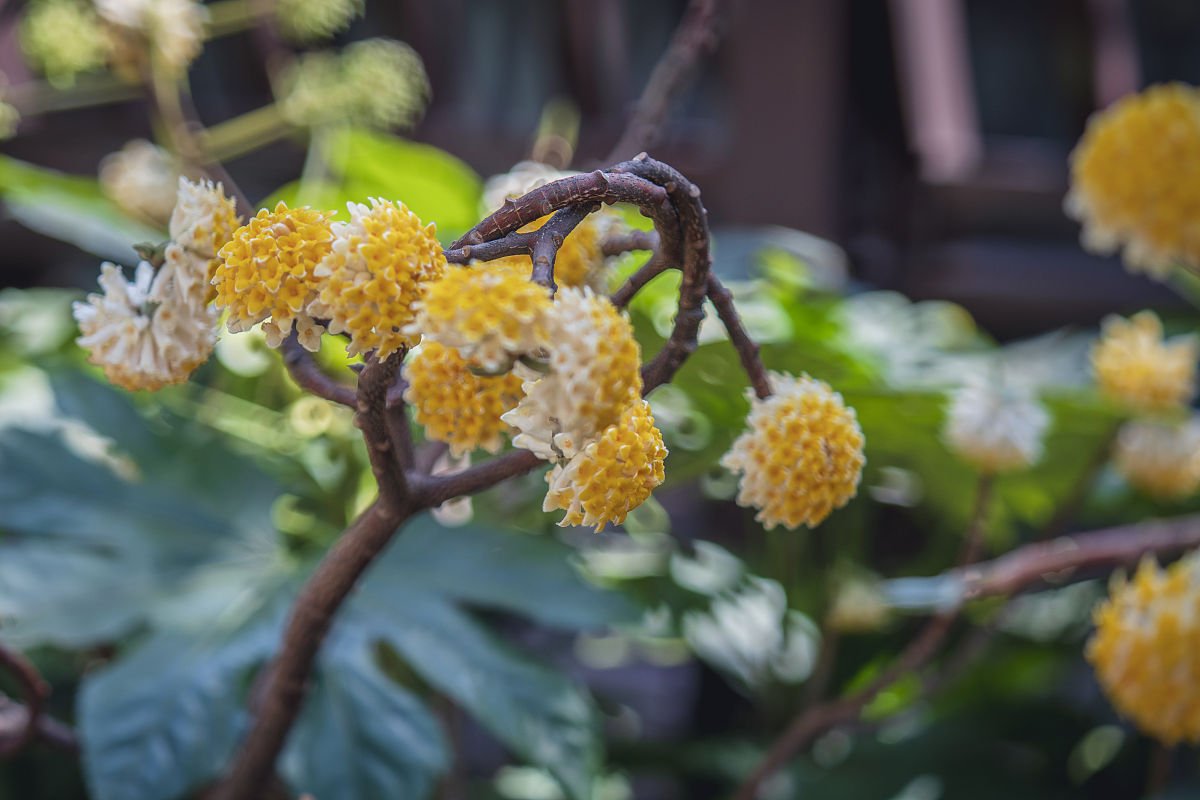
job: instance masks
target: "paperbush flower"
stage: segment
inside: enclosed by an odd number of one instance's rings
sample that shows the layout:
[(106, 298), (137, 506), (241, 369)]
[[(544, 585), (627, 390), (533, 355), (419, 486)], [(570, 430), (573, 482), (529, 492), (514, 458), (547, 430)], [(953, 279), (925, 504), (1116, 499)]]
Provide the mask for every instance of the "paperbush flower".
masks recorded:
[(307, 127), (332, 121), (364, 125), (384, 129), (411, 127), (421, 115), (429, 96), (429, 85), (422, 61), (414, 49), (401, 42), (378, 38), (358, 41), (348, 46), (339, 54), (323, 52), (309, 53), (300, 57), (284, 80), (288, 88), (281, 102), (281, 111), (296, 126)]
[(629, 511), (645, 501), (664, 478), (664, 461), (668, 453), (659, 430), (655, 427), (649, 404), (640, 399), (627, 407), (617, 423), (610, 426), (566, 463), (555, 466), (546, 476), (549, 487), (543, 506), (544, 511), (565, 510), (566, 514), (559, 524), (594, 526), (598, 532), (610, 523), (621, 524)]
[(291, 209), (280, 201), (273, 212), (263, 209), (245, 225), (236, 231), (232, 240), (219, 250), (220, 261), (211, 280), (216, 288), (216, 305), (229, 308), (228, 327), (231, 332), (241, 332), (264, 320), (263, 329), (269, 346), (277, 348), (296, 325), (301, 345), (314, 352), (319, 347), (322, 330), (307, 312), (308, 305), (316, 296), (321, 284), (315, 274), (316, 267), (332, 250), (332, 234), (329, 220), (330, 212), (320, 212), (307, 207)]
[(1082, 222), (1084, 247), (1102, 253), (1111, 253), (1124, 246), (1123, 258), (1130, 270), (1145, 271), (1158, 278), (1164, 278), (1174, 263), (1200, 269), (1200, 230), (1195, 221), (1200, 218), (1200, 92), (1191, 87), (1177, 83), (1150, 87), (1141, 93), (1129, 95), (1093, 117), (1071, 157), (1071, 188), (1064, 203), (1068, 214)]
[(492, 372), (508, 371), (515, 359), (543, 349), (549, 342), (548, 318), (553, 304), (548, 289), (530, 282), (528, 274), (517, 269), (484, 264), (471, 267), (450, 267), (443, 278), (431, 284), (422, 299), (416, 304), (417, 320), (405, 329), (405, 333), (423, 335), (457, 349), (464, 358), (480, 365), (481, 370)]
[(1169, 746), (1181, 742), (1200, 743), (1200, 558), (1194, 553), (1184, 557), (1164, 571), (1149, 557), (1142, 562), (1131, 582), (1115, 581), (1109, 598), (1098, 606), (1093, 615), (1096, 630), (1086, 647), (1086, 655), (1113, 706), (1146, 733)]
[(446, 263), (432, 223), (426, 226), (405, 205), (372, 198), (370, 206), (348, 203), (350, 222), (334, 222), (332, 250), (316, 267), (314, 275), (322, 281), (319, 296), (309, 305), (309, 315), (329, 319), (330, 332), (350, 334), (349, 353), (353, 355), (373, 350), (381, 360), (399, 349), (413, 346), (420, 337), (402, 331), (415, 320), (414, 306), (429, 284), (444, 276)]
[(943, 438), (952, 451), (963, 460), (985, 473), (993, 473), (1027, 468), (1041, 458), (1043, 437), (1049, 422), (1049, 415), (1030, 390), (1014, 386), (1005, 386), (979, 379), (968, 381), (952, 395), (943, 432)]
[(205, 25), (209, 14), (202, 5), (191, 0), (96, 0), (96, 7), (102, 17), (114, 24), (141, 34), (152, 47), (152, 56), (156, 63), (178, 73), (184, 72), (202, 49)]
[(176, 202), (180, 172), (177, 164), (169, 154), (146, 140), (137, 139), (126, 143), (120, 151), (108, 155), (100, 163), (99, 177), (102, 188), (107, 196), (128, 214), (158, 225), (163, 225), (169, 220)]
[[(169, 225), (171, 239), (166, 248), (167, 261), (162, 269), (175, 271), (170, 282), (157, 282), (156, 287), (160, 293), (170, 287), (184, 301), (203, 305), (211, 301), (215, 295), (212, 279), (218, 262), (217, 252), (230, 241), (239, 224), (233, 201), (226, 197), (220, 184), (214, 184), (210, 181), (194, 182), (181, 177), (176, 202)], [(162, 303), (168, 297), (156, 295), (152, 299)]]
[(1142, 311), (1127, 320), (1113, 315), (1105, 319), (1102, 328), (1102, 336), (1093, 349), (1091, 356), (1093, 372), (1103, 394), (1134, 411), (1142, 413), (1162, 412), (1182, 408), (1191, 402), (1196, 390), (1196, 362), (1200, 355), (1195, 337), (1186, 335), (1164, 343), (1162, 323), (1152, 311)]
[(72, 85), (77, 74), (104, 67), (108, 57), (109, 43), (93, 5), (83, 0), (39, 0), (30, 4), (21, 25), (20, 33), (21, 47), (31, 66), (43, 73), (54, 86), (64, 87)]
[(1118, 434), (1114, 457), (1117, 470), (1129, 484), (1149, 495), (1164, 499), (1182, 498), (1194, 493), (1200, 486), (1200, 417), (1194, 416), (1182, 422), (1134, 421), (1124, 424)]
[(770, 373), (773, 394), (764, 401), (751, 396), (751, 409), (746, 420), (750, 429), (741, 435), (720, 461), (727, 469), (741, 473), (737, 503), (759, 509), (755, 518), (769, 529), (779, 524), (792, 529), (804, 524), (812, 528), (855, 495), (865, 460), (863, 453), (864, 440), (854, 410), (845, 406), (840, 395), (823, 382), (802, 374), (799, 378), (785, 374)]
[(458, 458), (477, 447), (494, 453), (501, 447), (508, 425), (501, 421), (501, 415), (515, 406), (522, 394), (521, 379), (511, 373), (494, 376), (482, 376), (471, 372), (471, 364), (460, 356), (457, 350), (432, 340), (426, 342), (405, 363), (403, 370), (408, 385), (403, 397), (413, 408), (417, 423), (423, 426), (428, 437), (448, 444), (453, 457)]
[(281, 30), (285, 36), (297, 41), (304, 42), (330, 37), (349, 26), (352, 19), (363, 13), (364, 0), (277, 0), (275, 7), (275, 15)]
[(503, 418), (521, 431), (513, 443), (549, 460), (570, 459), (598, 434), (618, 420), (627, 408), (641, 397), (640, 350), (628, 318), (607, 299), (586, 289), (562, 288), (555, 295), (550, 325), (550, 374), (525, 386), (526, 397)]
[(174, 291), (158, 288), (171, 281), (174, 270), (155, 271), (148, 262), (140, 262), (132, 282), (127, 281), (119, 268), (111, 263), (103, 264), (99, 282), (104, 294), (91, 293), (85, 302), (75, 302), (73, 311), (82, 332), (77, 344), (89, 351), (88, 361), (103, 368), (108, 379), (114, 384), (130, 390), (155, 390), (164, 386), (184, 382), (193, 370), (207, 359), (214, 346), (216, 321), (213, 312), (202, 303), (198, 305), (179, 302), (153, 302), (150, 297), (157, 294), (173, 296)]

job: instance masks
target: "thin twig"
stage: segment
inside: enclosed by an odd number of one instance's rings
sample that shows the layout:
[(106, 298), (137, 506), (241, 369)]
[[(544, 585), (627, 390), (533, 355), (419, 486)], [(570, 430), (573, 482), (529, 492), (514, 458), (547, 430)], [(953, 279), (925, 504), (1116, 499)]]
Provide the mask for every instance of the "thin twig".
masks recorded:
[(44, 702), (49, 692), (49, 687), (32, 663), (21, 654), (0, 645), (0, 668), (11, 674), (20, 686), (24, 702), (24, 717), (15, 728), (0, 730), (0, 757), (8, 757), (20, 752), (37, 737), (40, 727)]
[(436, 476), (409, 475), (409, 479), (413, 486), (418, 508), (432, 508), (456, 497), (475, 493), (494, 486), (504, 480), (529, 472), (542, 463), (538, 456), (529, 451), (519, 450), (492, 459), (459, 472)]
[(567, 237), (587, 216), (598, 208), (597, 203), (569, 207), (559, 211), (547, 223), (537, 230), (530, 255), (532, 260), (532, 282), (548, 287), (552, 292), (556, 289), (553, 271), (557, 253)]
[(719, 41), (719, 12), (717, 0), (691, 0), (688, 7), (667, 48), (657, 63), (618, 142), (614, 146), (606, 161), (612, 162), (651, 147), (661, 139), (663, 125), (671, 109), (694, 72), (702, 56), (713, 51)]
[[(36, 737), (38, 741), (57, 750), (72, 754), (78, 754), (79, 746), (75, 732), (71, 727), (43, 713), (37, 716), (37, 724)], [(30, 718), (28, 707), (0, 694), (0, 739), (10, 732), (15, 736), (27, 725)]]
[(604, 256), (609, 257), (640, 250), (647, 251), (655, 251), (659, 245), (659, 239), (657, 233), (653, 231), (634, 230), (612, 235), (605, 239), (600, 246), (601, 251)]
[(1120, 429), (1120, 423), (1112, 425), (1103, 437), (1066, 497), (1040, 535), (1040, 539), (1052, 539), (1065, 533), (1090, 495), (1100, 474), (1110, 458), (1111, 450)]
[(763, 399), (770, 396), (772, 392), (766, 370), (759, 356), (760, 346), (750, 338), (744, 327), (734, 304), (731, 291), (723, 286), (717, 277), (710, 273), (708, 278), (707, 293), (737, 352), (742, 365), (758, 398)]
[(632, 275), (628, 278), (622, 286), (609, 297), (611, 301), (617, 308), (624, 308), (643, 287), (668, 269), (668, 264), (657, 254), (652, 257)]
[(960, 567), (975, 563), (982, 553), (985, 544), (986, 522), (986, 516), (990, 503), (994, 481), (994, 476), (989, 473), (983, 473), (979, 477), (971, 520), (959, 559)]
[(356, 407), (357, 395), (354, 387), (337, 381), (325, 374), (316, 363), (312, 354), (300, 344), (296, 332), (292, 331), (284, 341), (280, 348), (284, 364), (293, 380), (304, 390), (318, 397), (352, 408)]

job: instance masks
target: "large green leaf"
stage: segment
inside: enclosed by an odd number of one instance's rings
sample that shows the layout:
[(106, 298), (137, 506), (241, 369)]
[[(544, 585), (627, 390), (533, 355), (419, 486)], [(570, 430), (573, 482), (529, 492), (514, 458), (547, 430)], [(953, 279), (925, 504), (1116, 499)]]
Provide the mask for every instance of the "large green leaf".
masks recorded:
[(290, 205), (305, 204), (343, 211), (347, 202), (366, 203), (371, 196), (403, 202), (424, 221), (437, 223), (439, 238), (446, 242), (455, 238), (478, 221), (478, 208), (482, 190), (480, 178), (465, 163), (440, 149), (383, 133), (344, 127), (332, 135), (325, 147), (332, 179), (312, 186), (304, 186), (298, 181), (285, 185), (263, 203), (269, 207), (282, 200)]
[(163, 239), (162, 232), (132, 220), (117, 208), (104, 194), (95, 178), (64, 174), (5, 156), (0, 156), (0, 194), (9, 213), (24, 225), (39, 233), (71, 243), (83, 250), (113, 261), (127, 261), (135, 255), (130, 245), (136, 242)]
[(295, 792), (344, 800), (420, 800), (427, 797), (437, 776), (447, 768), (448, 756), (439, 723), (416, 697), (386, 676), (377, 666), (365, 642), (329, 641), (322, 652), (316, 676), (295, 731), (289, 738), (279, 768)]
[(529, 762), (549, 770), (575, 800), (586, 800), (598, 770), (602, 748), (595, 709), (588, 694), (562, 674), (541, 666), (497, 639), (466, 614), (438, 597), (412, 592), (376, 573), (361, 587), (348, 612), (359, 618), (354, 623), (386, 640), (424, 680), (457, 702), (503, 743)]
[(87, 675), (79, 695), (78, 713), (85, 772), (94, 800), (172, 800), (220, 772), (246, 726), (242, 676), (251, 665), (267, 656), (276, 643), (277, 624), (253, 624), (233, 635), (192, 637), (174, 633), (158, 633), (110, 666)]

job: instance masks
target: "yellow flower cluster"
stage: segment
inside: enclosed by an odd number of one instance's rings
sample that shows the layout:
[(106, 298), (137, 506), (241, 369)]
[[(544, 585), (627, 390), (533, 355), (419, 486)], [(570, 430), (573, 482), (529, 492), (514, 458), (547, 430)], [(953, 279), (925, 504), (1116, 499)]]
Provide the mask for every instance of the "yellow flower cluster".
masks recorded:
[(229, 309), (228, 327), (231, 332), (241, 332), (266, 319), (263, 329), (269, 346), (278, 347), (296, 325), (301, 345), (314, 352), (319, 347), (322, 328), (313, 321), (306, 309), (321, 287), (315, 272), (317, 266), (332, 250), (332, 232), (328, 213), (304, 207), (291, 210), (281, 201), (273, 212), (263, 209), (246, 225), (237, 230), (232, 240), (219, 251), (220, 260), (212, 280), (216, 288), (216, 306)]
[(958, 457), (986, 474), (1028, 468), (1041, 457), (1043, 435), (1049, 423), (1049, 416), (1031, 390), (1010, 385), (1001, 385), (981, 379), (969, 380), (954, 393), (947, 414), (943, 437), (948, 446)]
[(1181, 422), (1150, 421), (1132, 421), (1123, 425), (1118, 435), (1114, 456), (1116, 468), (1129, 484), (1151, 496), (1163, 499), (1176, 499), (1189, 496), (1200, 487), (1200, 417), (1195, 416)]
[(1130, 269), (1144, 271), (1163, 279), (1175, 263), (1200, 270), (1200, 138), (1200, 92), (1192, 87), (1177, 83), (1150, 87), (1141, 93), (1125, 97), (1106, 110), (1094, 115), (1071, 157), (1071, 188), (1065, 202), (1067, 213), (1082, 222), (1084, 247), (1107, 254), (1124, 245), (1123, 258)]
[(1196, 390), (1196, 364), (1200, 351), (1195, 336), (1184, 336), (1164, 343), (1162, 323), (1152, 311), (1142, 311), (1127, 320), (1114, 316), (1106, 317), (1102, 327), (1102, 336), (1093, 349), (1091, 356), (1093, 372), (1103, 394), (1131, 410), (1140, 413), (1160, 413), (1181, 409), (1191, 402)]
[(550, 324), (550, 375), (525, 385), (526, 398), (504, 419), (521, 431), (513, 443), (550, 460), (570, 459), (602, 431), (617, 422), (627, 408), (641, 397), (640, 351), (628, 318), (605, 298), (585, 289), (562, 288), (555, 296)]
[(645, 501), (664, 478), (664, 461), (667, 454), (660, 431), (655, 427), (649, 404), (640, 399), (627, 407), (618, 423), (610, 426), (565, 465), (557, 465), (546, 476), (549, 487), (543, 506), (544, 511), (565, 510), (566, 514), (559, 525), (593, 525), (598, 532), (608, 523), (621, 524), (630, 510)]
[(402, 331), (414, 321), (414, 308), (428, 285), (442, 277), (446, 268), (446, 262), (432, 223), (426, 226), (405, 205), (372, 198), (370, 207), (360, 204), (347, 204), (351, 221), (332, 223), (333, 241), (332, 250), (314, 269), (313, 274), (321, 283), (319, 295), (308, 307), (309, 316), (329, 319), (330, 332), (350, 334), (348, 352), (352, 355), (373, 350), (381, 360), (399, 349), (413, 346), (419, 337)]
[(428, 437), (449, 444), (452, 457), (457, 458), (478, 447), (495, 453), (502, 444), (502, 436), (509, 428), (501, 419), (501, 415), (515, 406), (522, 395), (521, 379), (511, 373), (494, 376), (481, 376), (472, 372), (470, 363), (461, 357), (456, 349), (429, 340), (409, 358), (404, 367), (404, 376), (408, 384), (403, 398), (413, 406), (416, 421), (424, 427)]
[(854, 410), (845, 406), (840, 395), (832, 391), (827, 384), (804, 375), (797, 378), (786, 374), (770, 373), (773, 395), (763, 400), (751, 397), (751, 409), (747, 419), (750, 430), (740, 436), (720, 462), (729, 469), (741, 473), (737, 503), (759, 509), (756, 519), (768, 528), (781, 524), (792, 530), (802, 524), (812, 528), (855, 495), (865, 460), (863, 453), (864, 440)]
[(463, 358), (476, 363), (489, 372), (506, 372), (516, 359), (536, 352), (547, 346), (550, 340), (547, 318), (553, 303), (548, 290), (530, 281), (528, 275), (514, 269), (477, 267), (450, 267), (442, 279), (432, 284), (417, 305), (416, 321), (405, 328), (405, 333), (422, 335), (459, 350)]
[(1095, 632), (1085, 651), (1100, 683), (1115, 708), (1146, 733), (1169, 746), (1184, 741), (1194, 744), (1200, 741), (1200, 558), (1194, 553), (1183, 558), (1164, 571), (1149, 557), (1141, 563), (1132, 581), (1115, 584), (1108, 600), (1101, 603), (1094, 612)]

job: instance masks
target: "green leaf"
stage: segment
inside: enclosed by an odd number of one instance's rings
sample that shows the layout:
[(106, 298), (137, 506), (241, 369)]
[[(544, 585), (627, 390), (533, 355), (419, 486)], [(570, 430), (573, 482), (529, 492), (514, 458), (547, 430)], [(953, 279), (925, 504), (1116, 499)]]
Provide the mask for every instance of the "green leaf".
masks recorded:
[(78, 714), (85, 774), (94, 800), (169, 800), (180, 796), (219, 773), (242, 735), (246, 721), (241, 685), (244, 671), (270, 653), (276, 642), (276, 623), (251, 625), (231, 638), (215, 636), (196, 638), (174, 633), (158, 633), (109, 667), (86, 674), (79, 697)]
[(371, 570), (375, 580), (399, 584), (411, 590), (442, 594), (470, 603), (514, 612), (551, 626), (567, 628), (594, 628), (636, 620), (638, 609), (623, 595), (599, 589), (585, 582), (570, 564), (571, 549), (548, 537), (533, 536), (472, 525), (454, 528), (441, 527), (428, 514), (410, 521)]
[(383, 674), (364, 643), (354, 644), (327, 640), (302, 715), (281, 756), (280, 770), (295, 792), (344, 800), (422, 800), (428, 797), (436, 778), (448, 767), (448, 755), (439, 723), (416, 697)]
[(94, 178), (70, 175), (37, 166), (6, 156), (0, 156), (0, 194), (10, 214), (27, 227), (39, 233), (74, 244), (81, 249), (110, 260), (128, 263), (135, 255), (131, 245), (135, 242), (163, 239), (162, 232), (132, 220), (122, 212), (107, 198)]
[(343, 211), (347, 202), (366, 203), (371, 196), (403, 202), (426, 223), (436, 222), (440, 239), (448, 241), (470, 228), (479, 218), (478, 209), (482, 191), (481, 179), (468, 165), (443, 150), (383, 133), (346, 127), (334, 133), (327, 147), (328, 165), (333, 180), (304, 189), (304, 196), (299, 195), (303, 185), (298, 181), (289, 183), (275, 192), (264, 204), (269, 207), (282, 200), (290, 205), (305, 204)]
[(389, 643), (424, 680), (454, 700), (519, 756), (550, 771), (573, 799), (586, 800), (599, 767), (602, 748), (595, 709), (588, 694), (560, 673), (537, 664), (488, 633), (482, 626), (447, 602), (425, 595), (408, 592), (405, 587), (380, 580), (366, 580), (350, 605), (364, 631), (371, 631)]

